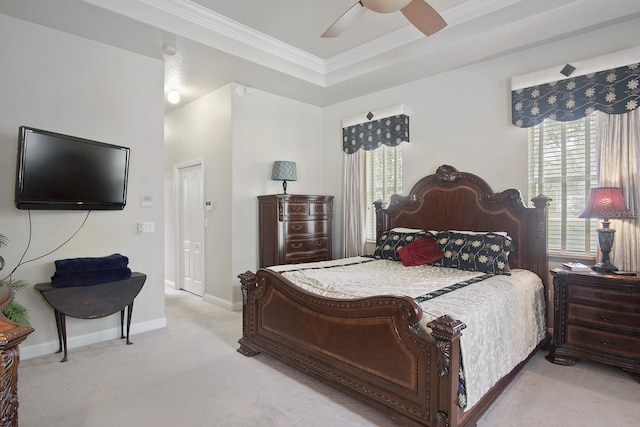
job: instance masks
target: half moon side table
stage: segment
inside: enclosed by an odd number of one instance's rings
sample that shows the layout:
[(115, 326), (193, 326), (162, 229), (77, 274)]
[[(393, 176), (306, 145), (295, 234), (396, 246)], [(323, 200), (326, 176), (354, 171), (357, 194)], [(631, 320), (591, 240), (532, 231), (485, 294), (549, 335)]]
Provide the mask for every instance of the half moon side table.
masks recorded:
[(120, 311), (121, 315), (121, 339), (125, 338), (124, 331), (124, 319), (125, 309), (127, 309), (127, 318), (126, 341), (127, 345), (133, 344), (129, 339), (130, 326), (134, 300), (142, 288), (146, 280), (146, 275), (135, 271), (129, 279), (86, 286), (65, 287), (57, 288), (52, 287), (51, 283), (41, 283), (34, 286), (54, 310), (59, 346), (57, 353), (63, 352), (62, 362), (67, 362), (66, 316), (82, 319), (91, 319), (105, 317)]

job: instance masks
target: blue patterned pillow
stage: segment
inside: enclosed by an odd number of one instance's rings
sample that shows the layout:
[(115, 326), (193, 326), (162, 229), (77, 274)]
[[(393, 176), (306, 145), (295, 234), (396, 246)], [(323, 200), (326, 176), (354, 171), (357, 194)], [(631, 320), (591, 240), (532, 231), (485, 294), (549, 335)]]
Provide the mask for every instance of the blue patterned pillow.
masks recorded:
[(436, 243), (445, 255), (431, 265), (496, 274), (509, 274), (510, 269), (508, 259), (512, 244), (511, 238), (494, 233), (462, 233), (450, 231), (439, 232), (436, 238)]
[(385, 232), (381, 235), (380, 240), (376, 248), (373, 256), (378, 259), (386, 259), (400, 261), (401, 259), (397, 251), (402, 248), (418, 239), (428, 234), (424, 230), (404, 231), (398, 231), (390, 230)]

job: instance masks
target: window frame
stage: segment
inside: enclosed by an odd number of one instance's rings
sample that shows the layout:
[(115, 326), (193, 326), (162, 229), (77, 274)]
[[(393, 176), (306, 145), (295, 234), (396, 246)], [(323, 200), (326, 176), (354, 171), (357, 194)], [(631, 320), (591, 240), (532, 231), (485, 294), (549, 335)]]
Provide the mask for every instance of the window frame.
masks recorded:
[[(555, 258), (568, 258), (595, 259), (598, 249), (593, 220), (586, 219), (580, 233), (569, 226), (583, 220), (578, 218), (591, 189), (597, 186), (597, 168), (595, 155), (596, 133), (596, 117), (595, 112), (584, 118), (569, 122), (562, 122), (546, 120), (535, 126), (528, 128), (528, 186), (529, 200), (539, 194), (545, 194), (553, 199), (548, 212), (548, 222), (559, 221), (559, 244), (554, 243), (554, 236), (548, 231), (547, 240), (548, 254)], [(582, 250), (571, 249), (572, 245), (582, 245)], [(550, 160), (555, 149), (559, 158)], [(549, 134), (556, 132), (555, 139), (548, 140)], [(570, 200), (579, 201), (579, 206), (571, 205)], [(575, 173), (580, 169), (584, 170), (581, 176)], [(545, 172), (548, 168), (551, 172), (545, 178)], [(574, 192), (584, 182), (580, 192)], [(584, 135), (581, 139), (577, 137), (582, 131)], [(583, 152), (579, 153), (581, 143)], [(556, 170), (552, 167), (555, 160)], [(548, 230), (553, 227), (548, 223)], [(554, 212), (560, 215), (554, 217)], [(572, 162), (571, 158), (578, 158)], [(557, 168), (559, 164), (559, 175)]]
[[(403, 171), (404, 155), (403, 144), (398, 144), (397, 146), (391, 147), (383, 145), (374, 150), (364, 151), (364, 196), (366, 208), (365, 217), (365, 239), (367, 243), (376, 243), (376, 224), (375, 209), (372, 203), (378, 200), (382, 200), (388, 205), (393, 194), (397, 194), (402, 195), (403, 189)], [(377, 161), (382, 162), (382, 170), (378, 171), (381, 175), (382, 182), (376, 184), (375, 180), (377, 176), (371, 176), (376, 174), (373, 165)], [(393, 166), (393, 171), (387, 170), (390, 162)], [(385, 182), (387, 178), (392, 178), (393, 183)]]

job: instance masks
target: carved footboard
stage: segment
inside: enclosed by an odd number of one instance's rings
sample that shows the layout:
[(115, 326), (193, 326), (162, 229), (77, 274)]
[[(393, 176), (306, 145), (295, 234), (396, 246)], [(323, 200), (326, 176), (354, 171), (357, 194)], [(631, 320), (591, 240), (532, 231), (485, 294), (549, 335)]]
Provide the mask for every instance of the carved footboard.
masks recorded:
[(255, 274), (248, 272), (240, 275), (243, 295), (243, 333), (238, 351), (247, 356), (253, 356), (261, 352), (271, 355), (351, 395), (366, 401), (387, 412), (405, 424), (456, 427), (460, 416), (457, 401), (460, 332), (466, 325), (447, 316), (440, 317), (427, 325), (434, 331), (429, 335), (418, 326), (423, 311), (412, 299), (407, 297), (381, 296), (352, 300), (324, 298), (300, 289), (283, 277), (269, 270), (261, 269)]

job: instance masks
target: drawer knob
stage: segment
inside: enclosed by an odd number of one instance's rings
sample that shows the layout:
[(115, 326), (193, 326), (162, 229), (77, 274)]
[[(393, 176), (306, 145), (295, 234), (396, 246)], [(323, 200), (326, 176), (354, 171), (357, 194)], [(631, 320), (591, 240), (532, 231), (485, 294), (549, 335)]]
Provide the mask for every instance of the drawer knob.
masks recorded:
[(289, 206), (290, 211), (299, 212), (303, 209), (299, 206)]
[(291, 242), (290, 247), (293, 249), (299, 249), (303, 247), (303, 244), (301, 243), (296, 243), (298, 244), (292, 243)]
[(614, 300), (616, 299), (614, 295), (608, 294), (604, 294), (600, 292), (596, 292), (595, 295), (599, 298), (603, 300)]
[(293, 231), (298, 231), (302, 230), (303, 227), (299, 225), (292, 225), (291, 227)]
[(599, 343), (604, 346), (615, 346), (616, 344), (615, 342), (611, 342), (602, 340), (598, 340)]
[(609, 322), (614, 321), (617, 319), (614, 317), (609, 317), (605, 315), (603, 315), (599, 313), (595, 313), (595, 317), (600, 320), (602, 321)]

